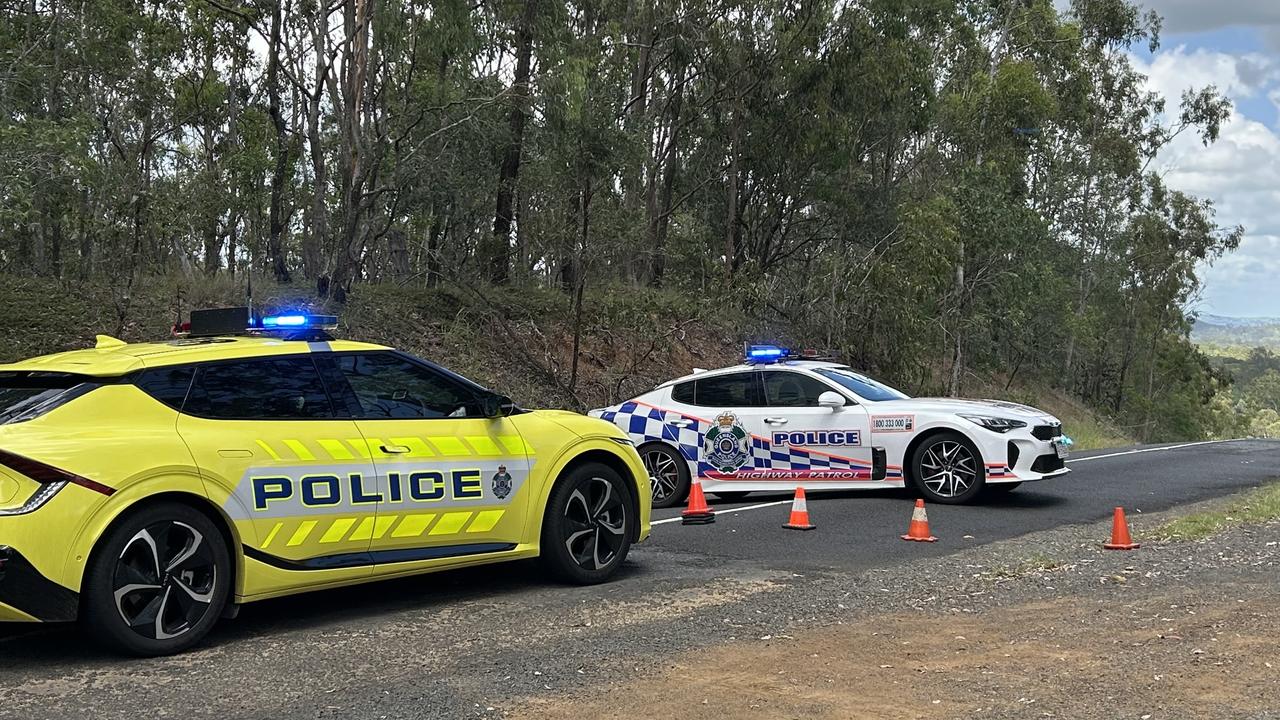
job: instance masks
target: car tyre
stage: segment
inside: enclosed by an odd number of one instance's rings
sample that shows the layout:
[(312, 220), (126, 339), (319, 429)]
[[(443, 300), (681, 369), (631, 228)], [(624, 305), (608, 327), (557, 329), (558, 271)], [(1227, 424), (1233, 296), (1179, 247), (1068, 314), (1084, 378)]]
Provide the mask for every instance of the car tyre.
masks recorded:
[(985, 485), (985, 467), (978, 449), (964, 436), (956, 432), (944, 432), (930, 436), (915, 448), (910, 461), (913, 482), (918, 493), (929, 502), (945, 504), (963, 504), (971, 501), (981, 494)]
[(651, 479), (652, 507), (661, 508), (678, 506), (686, 501), (691, 481), (688, 462), (677, 450), (664, 443), (650, 443), (640, 447), (639, 452)]
[(545, 509), (541, 537), (540, 556), (543, 566), (558, 580), (575, 584), (596, 584), (609, 580), (626, 559), (638, 518), (635, 505), (623, 479), (615, 470), (603, 464), (588, 463), (576, 468), (560, 479), (552, 490)]
[(201, 641), (222, 615), (231, 591), (232, 571), (225, 533), (208, 517), (190, 506), (178, 503), (159, 503), (128, 515), (111, 528), (92, 553), (83, 587), (81, 620), (90, 635), (110, 649), (138, 656), (160, 656), (181, 652)]

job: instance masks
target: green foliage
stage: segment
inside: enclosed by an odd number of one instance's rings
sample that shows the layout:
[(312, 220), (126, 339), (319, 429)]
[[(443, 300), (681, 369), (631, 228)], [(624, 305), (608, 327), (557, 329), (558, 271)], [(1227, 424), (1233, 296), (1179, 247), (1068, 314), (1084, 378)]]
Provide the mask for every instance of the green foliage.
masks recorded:
[[(648, 334), (682, 353), (680, 313), (731, 346), (744, 337), (823, 345), (912, 392), (963, 394), (993, 374), (1049, 386), (1098, 407), (1141, 440), (1225, 434), (1270, 400), (1229, 390), (1228, 368), (1210, 365), (1189, 342), (1184, 308), (1199, 288), (1196, 268), (1237, 247), (1242, 230), (1218, 226), (1212, 205), (1165, 187), (1147, 167), (1158, 151), (1183, 131), (1213, 142), (1231, 107), (1212, 87), (1167, 100), (1150, 94), (1128, 60), (1131, 47), (1158, 41), (1159, 20), (1128, 0), (1076, 0), (1066, 12), (1051, 0), (871, 0), (855, 3), (712, 0), (634, 2), (402, 0), (273, 3), (49, 0), (0, 8), (0, 272), (103, 282), (114, 322), (124, 327), (138, 289), (158, 284), (211, 302), (252, 274), (306, 281), (279, 291), (288, 299), (347, 304), (363, 326), (388, 322), (402, 345), (415, 336), (376, 308), (405, 306), (465, 363), (491, 350), (465, 343), (473, 323), (533, 340), (537, 364), (551, 368), (560, 401), (577, 405), (585, 392), (615, 394), (643, 372), (604, 369), (608, 333)], [(549, 312), (569, 318), (569, 336), (523, 335)]]
[(1232, 498), (1228, 506), (1194, 513), (1169, 522), (1155, 529), (1152, 534), (1156, 539), (1191, 541), (1204, 539), (1231, 527), (1267, 523), (1280, 519), (1280, 482), (1273, 482)]

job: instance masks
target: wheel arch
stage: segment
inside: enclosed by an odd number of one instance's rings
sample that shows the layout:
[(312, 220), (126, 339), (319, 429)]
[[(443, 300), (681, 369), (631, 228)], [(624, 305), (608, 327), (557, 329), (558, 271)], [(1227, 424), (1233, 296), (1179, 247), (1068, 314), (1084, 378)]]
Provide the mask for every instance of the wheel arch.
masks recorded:
[(981, 446), (967, 433), (957, 427), (944, 425), (936, 425), (921, 432), (911, 439), (906, 448), (903, 457), (903, 468), (904, 486), (915, 482), (913, 464), (912, 460), (916, 451), (925, 441), (938, 435), (949, 434), (959, 435), (970, 445), (977, 457), (979, 465), (982, 469), (985, 477), (985, 461)]
[(90, 550), (83, 557), (85, 562), (79, 563), (81, 588), (87, 571), (102, 546), (102, 539), (115, 528), (134, 514), (152, 506), (166, 502), (182, 504), (204, 515), (221, 530), (223, 538), (231, 563), (231, 596), (227, 602), (234, 603), (237, 596), (243, 595), (241, 584), (244, 575), (243, 554), (240, 550), (240, 540), (234, 523), (212, 502), (205, 496), (183, 490), (169, 490), (145, 496), (119, 509), (95, 536)]
[(637, 476), (648, 490), (649, 481), (637, 454), (632, 450), (634, 458), (628, 459), (621, 451), (625, 449), (610, 438), (587, 438), (565, 450), (555, 462), (541, 491), (528, 528), (529, 540), (539, 543), (547, 504), (554, 487), (571, 472), (584, 464), (598, 462), (616, 471), (626, 482), (628, 497), (636, 514), (643, 522), (637, 522), (632, 534), (634, 542), (639, 540), (641, 528), (647, 521), (647, 514), (642, 512)]
[[(553, 482), (548, 484), (547, 498), (556, 485), (576, 469), (590, 463), (599, 463), (611, 468), (625, 480), (632, 477), (633, 471), (626, 461), (617, 454), (601, 449), (589, 449), (574, 456), (565, 464), (561, 468)], [(635, 482), (625, 482), (630, 506), (638, 519), (640, 513), (640, 501), (637, 487)], [(638, 542), (640, 531), (640, 522), (632, 524), (631, 541)], [(545, 500), (543, 505), (545, 513)]]

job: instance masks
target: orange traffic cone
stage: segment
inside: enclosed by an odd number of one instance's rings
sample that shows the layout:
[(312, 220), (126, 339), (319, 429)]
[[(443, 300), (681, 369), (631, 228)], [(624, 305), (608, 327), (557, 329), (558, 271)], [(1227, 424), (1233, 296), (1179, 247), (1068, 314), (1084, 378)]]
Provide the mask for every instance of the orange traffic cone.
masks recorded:
[(709, 507), (698, 478), (693, 477), (689, 493), (687, 509), (681, 513), (683, 525), (714, 523), (715, 518), (714, 511)]
[(812, 530), (817, 527), (810, 522), (807, 506), (805, 491), (803, 487), (797, 487), (795, 493), (789, 520), (783, 527), (788, 529), (801, 530)]
[(1124, 512), (1122, 507), (1115, 507), (1113, 517), (1113, 525), (1110, 543), (1104, 543), (1103, 548), (1111, 550), (1127, 550), (1139, 548), (1139, 543), (1132, 542)]
[(931, 535), (924, 503), (923, 499), (917, 499), (911, 518), (907, 534), (900, 536), (905, 540), (923, 542), (934, 542), (938, 539)]

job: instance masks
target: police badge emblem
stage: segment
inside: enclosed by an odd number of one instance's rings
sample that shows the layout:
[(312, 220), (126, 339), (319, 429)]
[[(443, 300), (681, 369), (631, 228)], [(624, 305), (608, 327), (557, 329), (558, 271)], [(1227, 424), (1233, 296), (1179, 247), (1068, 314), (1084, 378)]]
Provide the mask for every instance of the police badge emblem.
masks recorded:
[(724, 412), (717, 417), (705, 436), (704, 443), (704, 460), (722, 473), (734, 473), (750, 460), (750, 446), (749, 437), (736, 415), (730, 412)]
[(505, 499), (510, 493), (512, 489), (512, 479), (510, 474), (508, 473), (505, 465), (500, 465), (491, 482), (491, 487), (494, 494), (498, 499)]

